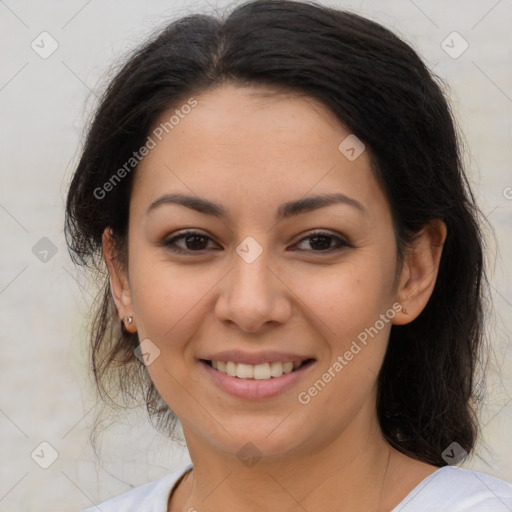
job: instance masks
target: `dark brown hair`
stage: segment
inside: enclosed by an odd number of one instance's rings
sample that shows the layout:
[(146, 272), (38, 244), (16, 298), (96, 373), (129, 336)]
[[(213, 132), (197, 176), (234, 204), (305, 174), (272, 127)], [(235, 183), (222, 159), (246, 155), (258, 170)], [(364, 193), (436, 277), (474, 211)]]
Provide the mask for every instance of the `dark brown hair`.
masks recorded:
[(121, 259), (126, 253), (129, 202), (136, 166), (102, 199), (97, 192), (145, 141), (156, 120), (164, 111), (225, 82), (243, 85), (267, 85), (277, 90), (293, 91), (320, 100), (369, 148), (374, 161), (375, 172), (391, 206), (400, 256), (421, 228), (433, 219), (443, 219), (448, 231), (434, 292), (421, 314), (410, 324), (392, 327), (387, 353), (378, 380), (377, 412), (383, 433), (395, 448), (415, 458), (439, 466), (447, 465), (441, 454), (454, 440), (470, 454), (477, 436), (475, 377), (483, 334), (483, 289), (487, 282), (483, 262), (483, 238), (479, 223), (479, 213), (464, 172), (454, 120), (438, 80), (408, 44), (379, 24), (352, 13), (326, 7), (310, 2), (263, 0), (242, 4), (224, 17), (193, 14), (170, 23), (131, 55), (106, 89), (87, 134), (84, 148), (70, 186), (67, 201), (65, 232), (71, 255), (77, 264), (93, 266), (104, 275), (104, 284), (91, 333), (92, 365), (97, 384), (106, 398), (120, 390), (124, 396), (144, 399), (159, 428), (171, 430), (176, 418), (159, 396), (142, 363), (133, 354), (140, 340), (120, 328), (102, 258), (102, 232), (108, 227), (112, 228)]

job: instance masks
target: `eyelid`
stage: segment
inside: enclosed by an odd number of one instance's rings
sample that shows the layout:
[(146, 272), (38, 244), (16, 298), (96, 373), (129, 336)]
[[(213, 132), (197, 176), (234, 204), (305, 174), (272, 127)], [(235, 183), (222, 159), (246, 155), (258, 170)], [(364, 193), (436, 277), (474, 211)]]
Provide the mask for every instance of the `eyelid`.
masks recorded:
[(348, 241), (346, 237), (338, 233), (335, 233), (317, 228), (305, 233), (306, 234), (301, 235), (297, 242), (294, 242), (294, 246), (305, 240), (310, 238), (324, 236), (322, 237), (330, 238), (338, 242), (337, 246), (328, 249), (323, 251), (305, 250), (298, 249), (299, 251), (304, 252), (316, 254), (330, 254), (335, 252), (339, 252), (345, 248), (353, 248), (354, 246)]
[(195, 251), (178, 248), (170, 248), (175, 242), (176, 240), (188, 237), (195, 236), (199, 236), (203, 237), (209, 241), (214, 241), (211, 237), (205, 233), (194, 229), (184, 229), (186, 230), (179, 231), (173, 234), (170, 238), (166, 238), (162, 241), (160, 245), (167, 249), (177, 253), (186, 254), (191, 254), (196, 253), (200, 254), (204, 253), (205, 249)]
[[(335, 232), (330, 230), (318, 228), (314, 228), (303, 233), (297, 236), (297, 241), (302, 241), (303, 239), (315, 236), (326, 236), (334, 238), (338, 238), (344, 242), (348, 243), (347, 237), (340, 233)], [(296, 243), (298, 242), (293, 242)]]
[[(347, 239), (344, 235), (317, 228), (305, 233), (298, 235), (301, 237), (292, 245), (296, 245), (310, 238), (321, 236), (327, 237), (337, 241), (337, 246), (324, 250), (317, 251), (313, 250), (295, 249), (301, 252), (305, 253), (322, 254), (327, 255), (335, 252), (339, 252), (344, 249), (355, 247)], [(207, 243), (214, 240), (209, 235), (200, 231), (193, 229), (186, 229), (173, 234), (171, 238), (167, 238), (160, 244), (166, 249), (179, 254), (191, 255), (195, 253), (202, 256), (209, 249), (191, 250), (172, 247), (178, 239), (195, 236), (199, 236), (208, 240)]]

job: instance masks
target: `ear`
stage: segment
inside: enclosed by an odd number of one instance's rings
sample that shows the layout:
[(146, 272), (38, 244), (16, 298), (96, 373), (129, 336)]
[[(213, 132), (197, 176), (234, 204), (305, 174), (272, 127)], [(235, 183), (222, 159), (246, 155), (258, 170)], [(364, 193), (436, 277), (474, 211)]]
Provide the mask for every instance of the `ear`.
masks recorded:
[[(103, 249), (103, 255), (109, 272), (111, 292), (116, 305), (119, 317), (123, 323), (126, 330), (131, 333), (136, 332), (136, 325), (133, 316), (133, 310), (130, 286), (127, 271), (116, 256), (114, 241), (111, 228), (106, 228), (103, 233), (102, 237)], [(133, 318), (132, 322), (128, 323), (129, 316)]]
[(392, 322), (396, 325), (403, 325), (411, 322), (420, 314), (426, 305), (434, 289), (438, 273), (443, 247), (447, 234), (446, 224), (441, 219), (433, 219), (420, 232), (406, 253), (397, 291), (397, 301), (401, 304), (403, 309), (396, 314)]

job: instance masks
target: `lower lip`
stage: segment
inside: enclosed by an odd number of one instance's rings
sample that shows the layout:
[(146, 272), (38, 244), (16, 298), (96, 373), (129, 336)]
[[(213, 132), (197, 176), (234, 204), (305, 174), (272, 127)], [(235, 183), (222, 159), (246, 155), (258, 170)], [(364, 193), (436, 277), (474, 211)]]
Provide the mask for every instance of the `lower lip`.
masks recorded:
[(204, 361), (199, 361), (200, 365), (219, 388), (231, 395), (239, 398), (255, 400), (274, 397), (292, 388), (310, 369), (314, 365), (314, 361), (309, 362), (291, 373), (285, 374), (279, 377), (273, 377), (269, 379), (245, 379), (229, 376), (216, 370)]

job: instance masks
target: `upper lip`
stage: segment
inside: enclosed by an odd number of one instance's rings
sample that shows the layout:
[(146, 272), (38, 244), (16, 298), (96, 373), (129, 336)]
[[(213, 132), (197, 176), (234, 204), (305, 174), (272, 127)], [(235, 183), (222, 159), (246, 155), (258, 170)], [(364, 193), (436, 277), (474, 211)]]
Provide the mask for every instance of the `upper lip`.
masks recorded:
[(259, 364), (277, 362), (301, 362), (308, 359), (315, 359), (311, 356), (305, 356), (294, 353), (273, 351), (264, 351), (251, 353), (240, 350), (228, 350), (206, 355), (204, 357), (200, 357), (200, 359), (212, 361), (231, 361), (237, 363), (256, 365)]

